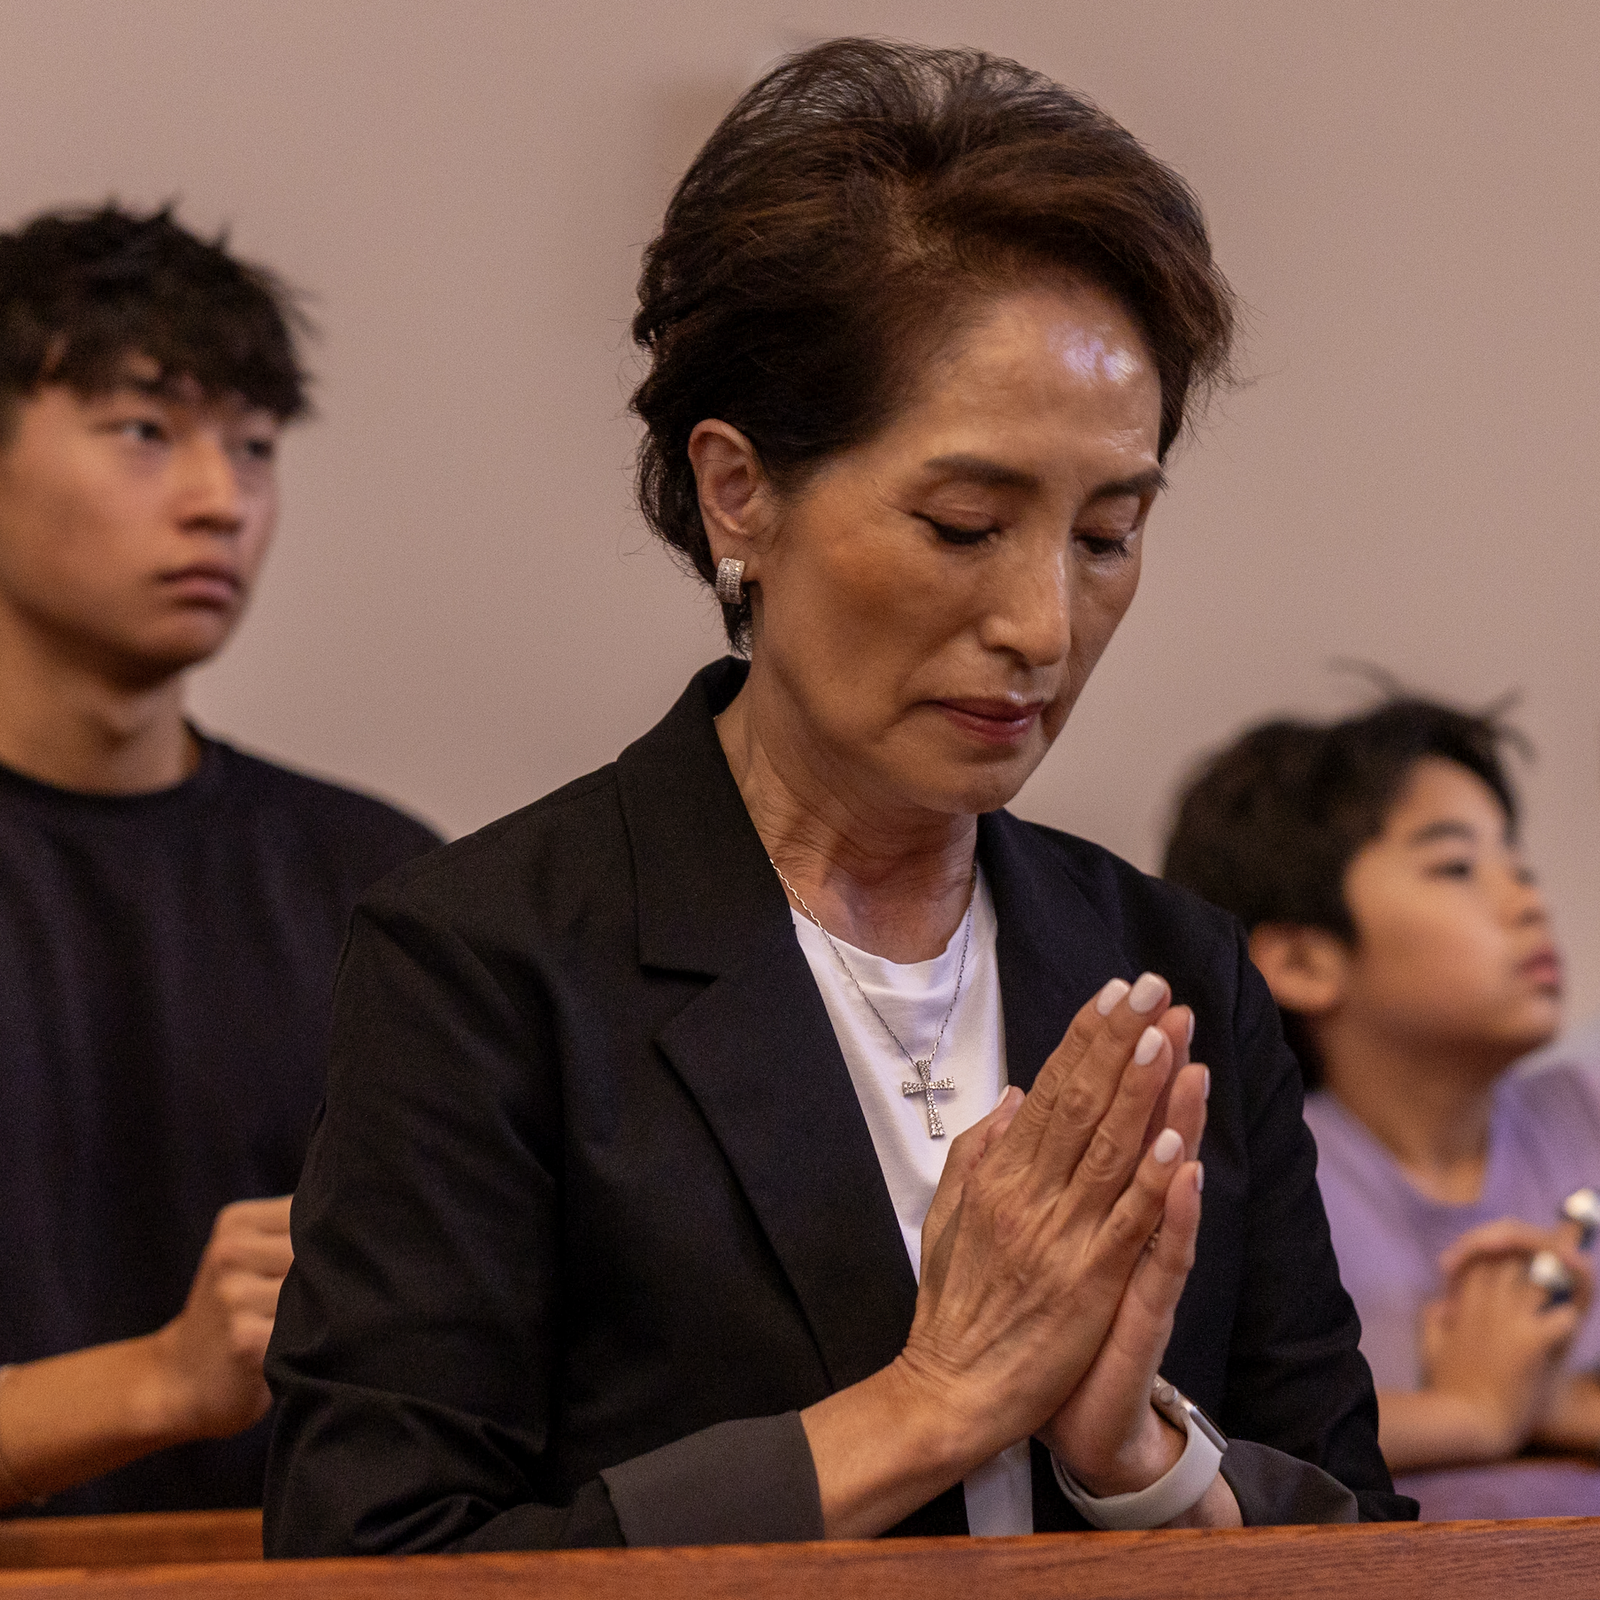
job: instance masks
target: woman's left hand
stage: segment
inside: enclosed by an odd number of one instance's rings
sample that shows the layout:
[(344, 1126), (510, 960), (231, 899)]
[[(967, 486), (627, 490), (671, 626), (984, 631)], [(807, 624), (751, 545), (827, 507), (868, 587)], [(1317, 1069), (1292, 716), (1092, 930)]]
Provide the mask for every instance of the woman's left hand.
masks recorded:
[[(1170, 1337), (1175, 1311), (1193, 1262), (1201, 1208), (1201, 1170), (1197, 1162), (1191, 1174), (1180, 1173), (1170, 1187), (1160, 1227), (1129, 1282), (1105, 1342), (1081, 1383), (1038, 1435), (1066, 1469), (1090, 1494), (1100, 1497), (1143, 1489), (1164, 1475), (1177, 1461), (1187, 1442), (1150, 1404), (1150, 1392)], [(1167, 1106), (1155, 1125), (1173, 1128), (1184, 1141), (1171, 1160), (1194, 1161), (1204, 1127), (1208, 1076), (1205, 1067), (1187, 1061), (1191, 1012), (1176, 1006), (1157, 1025), (1168, 1034), (1176, 1065)]]

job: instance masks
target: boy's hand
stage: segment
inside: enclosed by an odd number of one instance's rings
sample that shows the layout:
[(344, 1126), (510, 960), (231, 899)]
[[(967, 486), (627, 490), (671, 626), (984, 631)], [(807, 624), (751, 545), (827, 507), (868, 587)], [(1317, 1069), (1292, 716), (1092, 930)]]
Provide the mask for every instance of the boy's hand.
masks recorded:
[(1593, 1455), (1600, 1450), (1600, 1382), (1590, 1373), (1560, 1373), (1552, 1387), (1548, 1402), (1533, 1431), (1531, 1442), (1543, 1450), (1568, 1454)]
[(1483, 1461), (1505, 1459), (1523, 1449), (1548, 1409), (1559, 1382), (1560, 1363), (1580, 1323), (1590, 1290), (1586, 1273), (1580, 1280), (1582, 1299), (1548, 1308), (1546, 1293), (1529, 1280), (1527, 1251), (1519, 1249), (1514, 1253), (1465, 1251), (1444, 1295), (1424, 1308), (1420, 1340), (1426, 1390), (1461, 1401), (1476, 1419)]
[[(1556, 1252), (1573, 1277), (1573, 1303), (1581, 1316), (1591, 1304), (1593, 1289), (1592, 1265), (1578, 1249), (1579, 1227), (1568, 1221), (1546, 1231), (1517, 1218), (1504, 1218), (1464, 1233), (1441, 1255), (1440, 1266), (1448, 1275), (1463, 1270), (1469, 1263), (1517, 1255), (1525, 1261), (1542, 1249)], [(1533, 1426), (1529, 1441), (1547, 1450), (1588, 1453), (1600, 1450), (1600, 1382), (1589, 1374), (1557, 1373), (1548, 1388), (1547, 1397)]]
[(1578, 1250), (1579, 1227), (1568, 1221), (1548, 1230), (1514, 1217), (1504, 1217), (1470, 1230), (1454, 1241), (1439, 1257), (1440, 1271), (1448, 1282), (1473, 1262), (1520, 1255), (1525, 1264), (1538, 1252), (1549, 1250), (1559, 1256), (1573, 1278), (1573, 1302), (1586, 1311), (1592, 1299), (1593, 1273), (1588, 1258)]
[(289, 1233), (290, 1196), (237, 1202), (219, 1212), (182, 1312), (153, 1338), (163, 1379), (163, 1402), (170, 1430), (185, 1437), (225, 1437), (248, 1427), (265, 1414), (271, 1399), (262, 1375), (262, 1362), (274, 1322), (279, 1289), (293, 1259)]

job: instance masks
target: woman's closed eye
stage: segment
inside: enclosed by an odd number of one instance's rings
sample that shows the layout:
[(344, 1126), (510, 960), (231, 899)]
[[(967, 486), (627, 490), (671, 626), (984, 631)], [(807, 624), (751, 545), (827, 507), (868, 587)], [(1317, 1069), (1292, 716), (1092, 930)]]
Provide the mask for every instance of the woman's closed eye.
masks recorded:
[(1001, 532), (999, 524), (966, 525), (941, 521), (929, 515), (918, 513), (919, 519), (932, 529), (941, 542), (959, 546), (972, 546), (980, 544)]
[[(1130, 556), (1138, 529), (1120, 533), (1085, 531), (1075, 534), (1075, 541), (1092, 560), (1124, 561)], [(923, 513), (918, 518), (931, 528), (941, 542), (960, 547), (971, 547), (983, 544), (1003, 531), (1000, 525), (993, 523), (976, 526), (944, 522)]]
[(1095, 530), (1080, 530), (1074, 536), (1077, 543), (1091, 559), (1118, 561), (1127, 559), (1131, 554), (1138, 532), (1137, 528), (1120, 532)]
[(1470, 879), (1475, 872), (1475, 863), (1470, 857), (1452, 857), (1431, 863), (1425, 870), (1426, 876), (1437, 878)]

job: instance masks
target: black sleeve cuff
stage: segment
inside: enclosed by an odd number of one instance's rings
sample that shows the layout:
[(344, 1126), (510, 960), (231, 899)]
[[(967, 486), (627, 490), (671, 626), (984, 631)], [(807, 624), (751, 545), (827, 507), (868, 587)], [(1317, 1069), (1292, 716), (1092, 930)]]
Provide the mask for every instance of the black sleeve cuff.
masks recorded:
[(823, 1539), (822, 1510), (814, 1463), (798, 1412), (778, 1416), (722, 1423), (601, 1472), (627, 1545), (676, 1545), (810, 1541)]
[(1219, 1471), (1234, 1493), (1246, 1526), (1345, 1523), (1361, 1520), (1355, 1493), (1325, 1471), (1288, 1454), (1249, 1440), (1230, 1439)]
[(623, 1546), (625, 1541), (604, 1484), (597, 1478), (581, 1486), (570, 1506), (560, 1508), (534, 1504), (517, 1506), (492, 1518), (477, 1530), (449, 1547), (454, 1552), (487, 1552)]

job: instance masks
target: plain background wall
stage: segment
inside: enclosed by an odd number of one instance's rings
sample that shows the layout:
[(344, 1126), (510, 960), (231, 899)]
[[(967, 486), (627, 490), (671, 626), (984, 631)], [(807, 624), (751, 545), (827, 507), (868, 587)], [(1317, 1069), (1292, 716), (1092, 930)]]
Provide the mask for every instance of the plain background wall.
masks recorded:
[(0, 222), (65, 202), (182, 200), (182, 217), (272, 264), (314, 295), (321, 418), (288, 443), (280, 541), (254, 612), (228, 655), (195, 682), (202, 720), (247, 745), (395, 797), (454, 833), (469, 829), (606, 760), (669, 705), (694, 667), (720, 650), (714, 606), (650, 545), (630, 504), (629, 319), (637, 261), (676, 175), (738, 91), (784, 48), (839, 32), (877, 33), (1009, 53), (1092, 95), (1195, 183), (1208, 209), (1221, 261), (1251, 310), (1245, 360), (1255, 382), (1214, 411), (1152, 523), (1143, 591), (1063, 738), (1017, 807), (1154, 866), (1173, 783), (1198, 753), (1269, 712), (1343, 710), (1364, 692), (1328, 664), (1344, 656), (1379, 664), (1419, 689), (1480, 704), (1515, 686), (1539, 761), (1525, 776), (1530, 834), (1571, 960), (1574, 1017), (1600, 1010), (1600, 755), (1596, 442), (1600, 435), (1600, 8), (1580, 0), (1492, 3), (1205, 0), (860, 0), (543, 4), (520, 0), (0, 0)]

